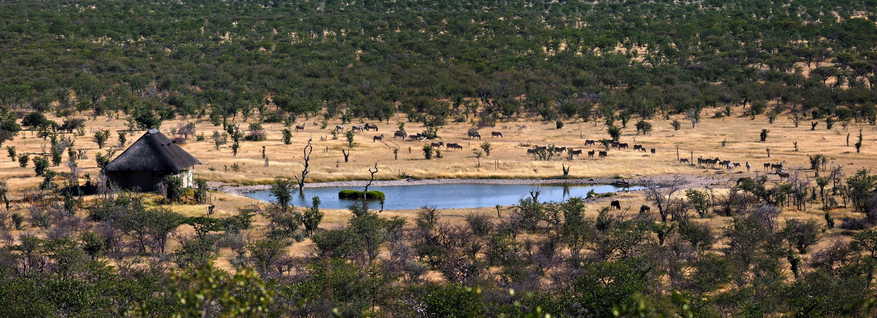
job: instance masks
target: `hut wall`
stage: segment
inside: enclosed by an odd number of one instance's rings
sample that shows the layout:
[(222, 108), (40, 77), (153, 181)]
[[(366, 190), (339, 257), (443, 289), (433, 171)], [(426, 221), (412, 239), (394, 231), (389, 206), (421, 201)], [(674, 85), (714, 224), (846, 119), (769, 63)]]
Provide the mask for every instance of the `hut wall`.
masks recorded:
[(138, 188), (142, 191), (147, 192), (156, 191), (157, 189), (156, 185), (162, 181), (164, 174), (148, 171), (131, 171), (129, 172), (114, 172), (108, 173), (108, 177), (112, 184), (124, 189), (130, 189)]
[[(131, 190), (136, 187), (145, 192), (157, 191), (157, 184), (162, 182), (166, 174), (161, 172), (141, 171), (133, 171), (131, 172), (113, 172), (108, 174), (108, 177), (113, 184), (121, 188)], [(183, 182), (183, 187), (190, 188), (194, 186), (194, 181), (193, 170), (184, 170), (174, 176), (180, 177)]]

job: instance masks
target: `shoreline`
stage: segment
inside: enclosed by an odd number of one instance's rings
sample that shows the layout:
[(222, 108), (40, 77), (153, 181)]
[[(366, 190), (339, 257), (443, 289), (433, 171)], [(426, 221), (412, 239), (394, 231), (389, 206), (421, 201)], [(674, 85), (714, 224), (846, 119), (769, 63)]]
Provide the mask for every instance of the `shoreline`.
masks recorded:
[[(644, 186), (649, 179), (659, 184), (665, 184), (673, 180), (677, 176), (669, 175), (663, 175), (649, 178), (641, 177), (633, 179), (599, 178), (590, 178), (546, 179), (542, 178), (534, 179), (424, 179), (381, 180), (372, 181), (371, 186), (395, 186), (418, 185), (453, 184), (545, 184), (568, 185), (591, 185), (595, 184), (608, 185), (614, 185), (624, 181), (630, 186)], [(715, 185), (728, 180), (727, 178), (690, 175), (679, 175), (682, 180), (681, 186), (688, 188), (699, 187), (706, 185)], [(240, 196), (252, 192), (270, 190), (271, 185), (254, 185), (242, 186), (215, 184), (210, 187), (229, 194)], [(304, 188), (339, 187), (363, 187), (369, 182), (366, 180), (356, 180), (352, 181), (341, 181), (306, 183)]]

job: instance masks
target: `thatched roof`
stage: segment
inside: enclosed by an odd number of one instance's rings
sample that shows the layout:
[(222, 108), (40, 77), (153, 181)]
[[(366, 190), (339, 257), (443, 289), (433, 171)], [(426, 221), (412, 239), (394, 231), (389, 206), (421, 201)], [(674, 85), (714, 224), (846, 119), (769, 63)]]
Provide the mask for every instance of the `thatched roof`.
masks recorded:
[(197, 164), (201, 164), (201, 162), (177, 145), (156, 129), (151, 129), (111, 162), (105, 166), (104, 171), (109, 172), (134, 171), (172, 172), (175, 174)]

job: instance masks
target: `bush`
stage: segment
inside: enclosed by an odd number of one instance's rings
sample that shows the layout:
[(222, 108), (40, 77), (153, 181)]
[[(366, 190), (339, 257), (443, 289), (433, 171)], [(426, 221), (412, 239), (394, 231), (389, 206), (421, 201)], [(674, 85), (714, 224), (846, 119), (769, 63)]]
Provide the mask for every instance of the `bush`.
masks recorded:
[(427, 145), (424, 145), (422, 149), (423, 149), (425, 159), (429, 160), (432, 159), (432, 158), (434, 154), (434, 149), (429, 144), (425, 144)]
[(163, 182), (166, 188), (166, 194), (165, 199), (171, 202), (180, 202), (182, 198), (183, 194), (183, 181), (180, 177), (169, 175), (164, 178)]
[(33, 160), (34, 166), (34, 170), (36, 174), (36, 176), (42, 176), (45, 174), (46, 170), (49, 166), (49, 161), (45, 158), (40, 156), (36, 156)]
[[(339, 192), (339, 199), (344, 199), (355, 200), (362, 199), (363, 195), (363, 191), (353, 190), (343, 190)], [(369, 191), (366, 195), (366, 200), (381, 200), (381, 201), (385, 200), (385, 194), (380, 191)]]
[(762, 129), (760, 135), (760, 140), (761, 142), (765, 142), (769, 132), (770, 131), (766, 129)]
[(857, 218), (847, 217), (842, 220), (841, 228), (849, 230), (863, 230), (867, 227), (866, 220), (862, 218)]

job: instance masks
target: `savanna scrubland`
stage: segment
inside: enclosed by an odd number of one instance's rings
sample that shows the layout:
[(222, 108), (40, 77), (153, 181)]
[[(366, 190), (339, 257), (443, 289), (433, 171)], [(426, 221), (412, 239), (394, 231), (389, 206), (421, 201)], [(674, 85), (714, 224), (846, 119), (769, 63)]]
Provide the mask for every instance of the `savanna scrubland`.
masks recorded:
[[(224, 2), (74, 1), (65, 3), (33, 1), (0, 3), (0, 139), (9, 159), (0, 161), (4, 209), (0, 209), (0, 301), (4, 316), (515, 316), (873, 316), (877, 204), (874, 151), (877, 29), (873, 1), (529, 2), (458, 1), (410, 2)], [(499, 208), (438, 210), (428, 207), (411, 211), (381, 211), (356, 204), (346, 211), (292, 207), (283, 203), (300, 176), (310, 140), (307, 182), (481, 178), (516, 179), (622, 179), (648, 186), (645, 191), (619, 192), (614, 197), (548, 202), (525, 196), (515, 205)], [(158, 128), (205, 164), (196, 167), (197, 188), (180, 190), (172, 179), (163, 193), (128, 193), (101, 182), (100, 168), (150, 128)], [(274, 205), (215, 190), (221, 186), (267, 185), (278, 197)], [(698, 164), (699, 157), (742, 164), (734, 168)], [(423, 136), (423, 141), (394, 138), (395, 130)], [(348, 132), (364, 123), (377, 124), (378, 131)], [(458, 149), (428, 147), (437, 142), (460, 144)], [(606, 158), (588, 158), (590, 151), (607, 151)], [(609, 147), (613, 138), (630, 149)]]

